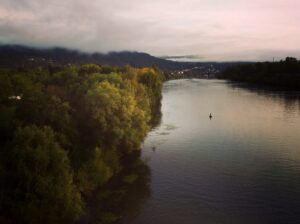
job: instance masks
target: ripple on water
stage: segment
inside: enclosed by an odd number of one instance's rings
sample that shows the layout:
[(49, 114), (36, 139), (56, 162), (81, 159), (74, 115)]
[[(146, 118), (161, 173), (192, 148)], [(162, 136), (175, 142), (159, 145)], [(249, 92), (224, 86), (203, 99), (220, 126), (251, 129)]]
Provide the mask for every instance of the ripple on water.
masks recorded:
[[(216, 80), (175, 80), (165, 83), (163, 92), (162, 111), (163, 115), (161, 124), (149, 134), (144, 144), (143, 154), (144, 158), (150, 158), (148, 164), (151, 170), (151, 196), (144, 205), (139, 215), (127, 223), (186, 224), (202, 223), (207, 224), (276, 224), (300, 224), (300, 118), (300, 93), (287, 94), (282, 92), (270, 91), (261, 91), (251, 87), (233, 85), (227, 82)], [(208, 118), (209, 113), (216, 115), (211, 122)], [(151, 149), (156, 146), (155, 152)]]

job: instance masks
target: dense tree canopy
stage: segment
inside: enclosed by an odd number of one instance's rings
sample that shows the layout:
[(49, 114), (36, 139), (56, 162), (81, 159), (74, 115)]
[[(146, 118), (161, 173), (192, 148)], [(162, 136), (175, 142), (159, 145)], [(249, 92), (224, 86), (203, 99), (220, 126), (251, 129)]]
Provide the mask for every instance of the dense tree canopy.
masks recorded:
[(49, 223), (70, 222), (75, 220), (80, 214), (82, 210), (82, 204), (79, 192), (73, 182), (73, 174), (70, 166), (70, 162), (66, 152), (58, 143), (55, 138), (55, 134), (51, 128), (47, 127), (27, 126), (23, 128), (18, 128), (15, 132), (12, 140), (1, 153), (1, 163), (4, 170), (1, 177), (1, 192), (3, 197), (1, 197), (1, 210), (6, 212), (7, 215), (15, 218), (17, 223)]
[[(0, 70), (0, 130), (1, 134), (0, 165), (0, 222), (15, 223), (74, 223), (84, 210), (85, 199), (96, 189), (108, 185), (112, 180), (120, 175), (127, 175), (123, 178), (128, 183), (135, 182), (136, 176), (133, 172), (134, 164), (138, 164), (136, 154), (154, 119), (160, 107), (162, 82), (164, 78), (162, 73), (156, 68), (135, 69), (127, 66), (121, 68), (90, 64), (78, 66), (72, 65), (60, 66), (50, 65), (31, 68), (23, 67), (11, 70)], [(130, 170), (129, 175), (124, 170)]]
[(218, 77), (242, 82), (252, 83), (277, 87), (282, 87), (290, 89), (299, 90), (300, 88), (300, 62), (296, 58), (288, 57), (283, 61), (277, 62), (250, 63), (234, 65), (224, 70)]

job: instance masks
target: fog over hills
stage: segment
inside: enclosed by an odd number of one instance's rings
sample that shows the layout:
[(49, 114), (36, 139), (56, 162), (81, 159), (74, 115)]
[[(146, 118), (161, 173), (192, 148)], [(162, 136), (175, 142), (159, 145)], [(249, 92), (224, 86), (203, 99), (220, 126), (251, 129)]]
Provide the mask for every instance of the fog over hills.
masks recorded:
[(197, 62), (187, 62), (173, 61), (152, 56), (150, 54), (132, 51), (112, 52), (106, 54), (100, 53), (87, 53), (75, 50), (57, 47), (51, 48), (38, 48), (19, 45), (0, 45), (0, 65), (2, 68), (15, 66), (28, 63), (41, 62), (45, 63), (50, 62), (60, 64), (64, 64), (73, 63), (77, 64), (92, 63), (105, 64), (115, 66), (119, 66), (130, 65), (134, 67), (139, 67), (156, 66), (164, 71), (170, 71), (187, 69), (203, 65), (204, 66), (214, 64), (220, 69), (225, 66), (226, 66), (232, 63)]

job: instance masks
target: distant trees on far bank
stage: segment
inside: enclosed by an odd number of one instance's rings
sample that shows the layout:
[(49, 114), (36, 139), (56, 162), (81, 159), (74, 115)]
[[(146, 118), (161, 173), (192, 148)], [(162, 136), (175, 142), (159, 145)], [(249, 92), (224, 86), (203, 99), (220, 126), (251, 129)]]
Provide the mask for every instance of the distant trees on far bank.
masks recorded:
[(218, 78), (227, 79), (234, 81), (252, 83), (277, 87), (281, 87), (289, 89), (293, 89), (300, 90), (300, 62), (296, 58), (290, 57), (285, 58), (287, 59), (276, 62), (264, 62), (241, 64), (237, 64), (227, 68), (222, 73), (218, 75)]

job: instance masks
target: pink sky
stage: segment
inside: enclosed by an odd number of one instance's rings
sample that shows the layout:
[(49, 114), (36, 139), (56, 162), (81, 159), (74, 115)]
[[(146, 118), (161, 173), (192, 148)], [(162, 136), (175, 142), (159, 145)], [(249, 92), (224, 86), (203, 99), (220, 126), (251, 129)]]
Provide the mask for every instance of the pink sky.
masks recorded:
[(61, 46), (79, 49), (85, 51), (99, 51), (103, 52), (125, 50), (133, 50), (145, 52), (155, 55), (197, 55), (203, 60), (266, 60), (279, 59), (288, 55), (300, 58), (300, 0), (184, 0), (121, 0), (94, 0), (89, 1), (81, 0), (53, 0), (49, 1), (43, 0), (0, 0), (0, 42), (24, 44), (36, 46)]

